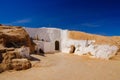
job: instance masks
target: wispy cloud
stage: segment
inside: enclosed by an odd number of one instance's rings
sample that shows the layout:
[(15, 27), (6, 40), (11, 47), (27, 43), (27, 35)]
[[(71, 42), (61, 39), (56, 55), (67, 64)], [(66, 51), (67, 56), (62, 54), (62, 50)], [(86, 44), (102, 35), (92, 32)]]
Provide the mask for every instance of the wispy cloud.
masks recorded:
[(5, 24), (9, 25), (20, 24), (27, 23), (31, 22), (31, 19), (29, 18), (25, 18), (25, 19), (18, 20), (8, 23)]
[(18, 20), (12, 23), (26, 23), (31, 22), (31, 19), (21, 19), (23, 20)]
[(81, 25), (81, 26), (90, 27), (94, 28), (95, 27), (100, 27), (100, 25), (88, 23), (84, 23), (82, 24)]

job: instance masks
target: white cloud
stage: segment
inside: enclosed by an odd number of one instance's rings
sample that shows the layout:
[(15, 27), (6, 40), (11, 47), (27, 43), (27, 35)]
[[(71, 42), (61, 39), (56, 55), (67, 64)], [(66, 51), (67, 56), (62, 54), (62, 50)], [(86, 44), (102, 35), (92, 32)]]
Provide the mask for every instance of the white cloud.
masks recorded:
[(100, 25), (88, 23), (84, 23), (80, 25), (87, 27), (92, 27), (92, 28), (96, 27), (100, 27)]
[(12, 23), (26, 23), (31, 22), (31, 19), (21, 19), (23, 20), (18, 20)]
[(8, 23), (5, 24), (7, 25), (11, 25), (18, 24), (27, 23), (31, 22), (31, 19), (30, 18), (26, 18), (24, 19), (18, 20)]

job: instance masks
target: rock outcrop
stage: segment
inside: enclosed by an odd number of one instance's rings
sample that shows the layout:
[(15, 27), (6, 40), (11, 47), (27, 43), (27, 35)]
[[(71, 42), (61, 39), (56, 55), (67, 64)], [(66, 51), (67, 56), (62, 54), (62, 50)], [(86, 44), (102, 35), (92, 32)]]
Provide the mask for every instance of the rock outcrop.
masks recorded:
[(31, 68), (32, 65), (31, 64), (29, 60), (25, 59), (12, 59), (12, 64), (11, 65), (12, 69), (17, 70), (25, 70)]
[(34, 50), (34, 48), (32, 44), (29, 36), (25, 30), (21, 27), (6, 26), (0, 26), (0, 48), (9, 48), (13, 47), (14, 48), (20, 48), (22, 46), (30, 47), (30, 51), (33, 52)]
[[(31, 64), (29, 60), (27, 59), (30, 59), (30, 53), (34, 52), (34, 45), (33, 45), (29, 36), (25, 30), (21, 27), (9, 26), (5, 26), (1, 25), (0, 28), (0, 64), (1, 62), (0, 67), (0, 72), (1, 72), (5, 70), (12, 70), (10, 69), (20, 70), (27, 69), (31, 67)], [(25, 59), (22, 58), (27, 58)]]

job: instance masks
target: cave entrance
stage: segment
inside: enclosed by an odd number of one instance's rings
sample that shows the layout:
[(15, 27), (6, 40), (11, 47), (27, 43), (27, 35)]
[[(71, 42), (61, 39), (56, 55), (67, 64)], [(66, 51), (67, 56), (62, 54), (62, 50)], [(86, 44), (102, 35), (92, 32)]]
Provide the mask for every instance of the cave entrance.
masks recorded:
[(55, 50), (59, 50), (59, 41), (55, 41)]

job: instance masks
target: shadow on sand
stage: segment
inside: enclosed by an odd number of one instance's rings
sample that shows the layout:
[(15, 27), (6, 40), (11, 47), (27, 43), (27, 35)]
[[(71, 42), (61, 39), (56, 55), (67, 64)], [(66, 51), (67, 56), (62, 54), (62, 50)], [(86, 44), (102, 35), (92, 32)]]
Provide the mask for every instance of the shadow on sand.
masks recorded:
[(31, 56), (30, 55), (30, 60), (33, 61), (39, 61), (41, 60), (35, 57)]

